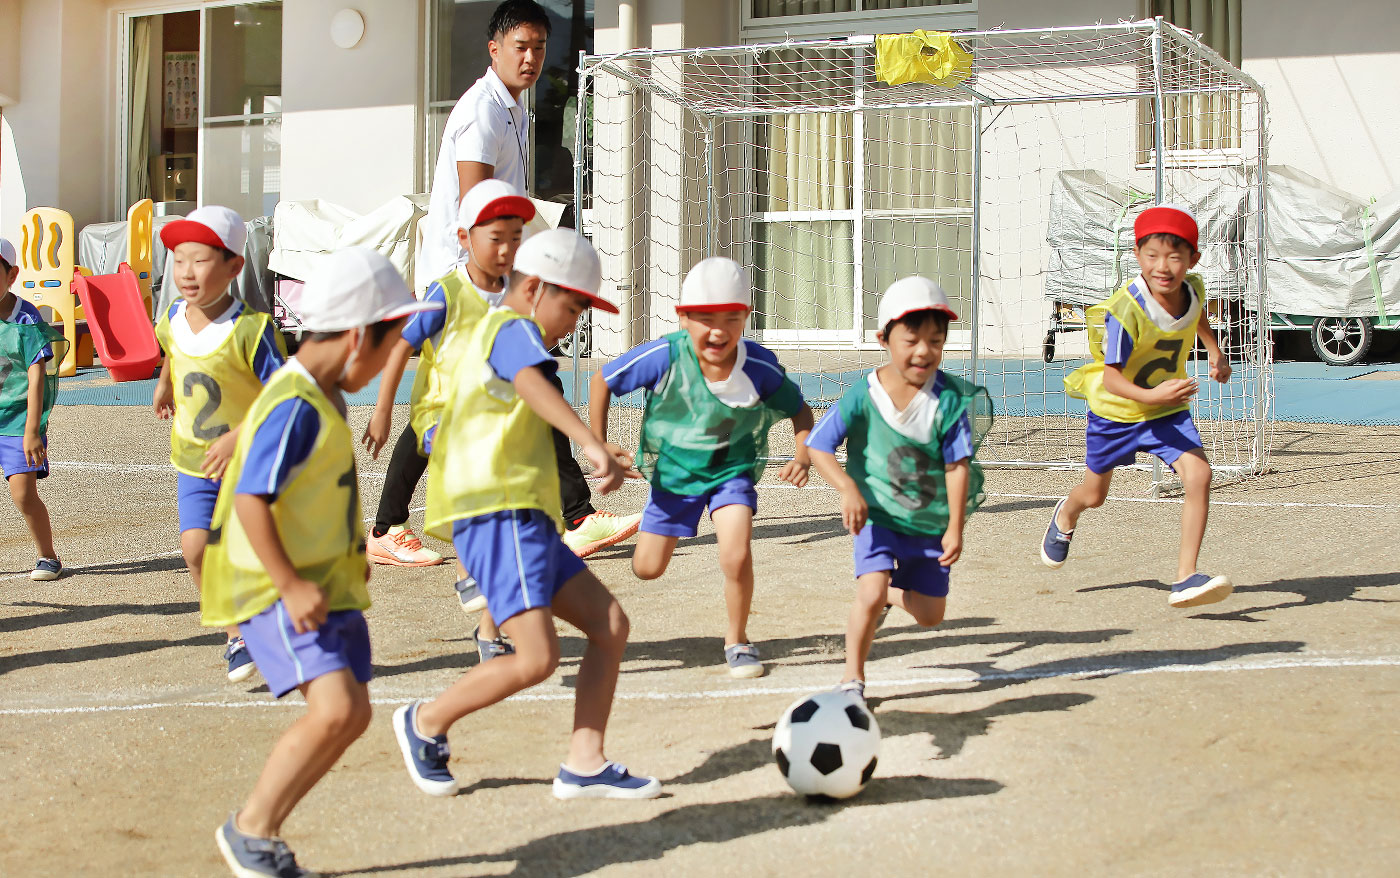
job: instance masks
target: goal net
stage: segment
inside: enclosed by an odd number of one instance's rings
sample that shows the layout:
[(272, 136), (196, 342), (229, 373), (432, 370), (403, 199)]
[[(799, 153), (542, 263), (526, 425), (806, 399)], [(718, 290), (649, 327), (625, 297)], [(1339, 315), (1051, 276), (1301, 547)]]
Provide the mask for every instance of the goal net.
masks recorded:
[[(1258, 85), (1192, 36), (1158, 20), (1080, 28), (960, 32), (950, 45), (909, 49), (908, 38), (865, 37), (674, 51), (643, 50), (582, 58), (576, 136), (577, 210), (603, 261), (605, 289), (623, 308), (619, 316), (594, 313), (586, 351), (575, 345), (577, 382), (602, 359), (673, 330), (681, 280), (691, 265), (708, 255), (730, 256), (751, 269), (757, 290), (748, 334), (776, 351), (815, 409), (825, 408), (884, 358), (875, 335), (878, 296), (895, 279), (917, 273), (939, 281), (960, 316), (951, 328), (943, 368), (989, 388), (997, 420), (979, 455), (989, 463), (1040, 467), (1083, 464), (1083, 403), (1064, 394), (1063, 377), (1089, 357), (1083, 311), (1138, 275), (1131, 229), (1139, 211), (1157, 202), (1185, 205), (1199, 220), (1207, 307), (1235, 373), (1226, 385), (1210, 381), (1203, 355), (1187, 364), (1201, 386), (1191, 408), (1217, 471), (1248, 474), (1266, 466), (1271, 380), (1263, 300), (1264, 100)], [(903, 57), (927, 71), (916, 81), (890, 85), (890, 61)]]

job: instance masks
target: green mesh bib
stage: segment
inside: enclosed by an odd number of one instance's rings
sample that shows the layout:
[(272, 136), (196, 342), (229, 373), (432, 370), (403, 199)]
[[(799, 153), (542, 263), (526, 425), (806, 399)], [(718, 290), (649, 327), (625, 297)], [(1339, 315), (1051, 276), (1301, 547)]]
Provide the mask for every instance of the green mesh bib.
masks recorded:
[(56, 400), (58, 387), (57, 370), (67, 351), (67, 343), (62, 334), (46, 323), (23, 324), (0, 321), (0, 435), (23, 436), (27, 417), (28, 379), (28, 367), (46, 345), (52, 345), (53, 357), (44, 364), (44, 393), (39, 428), (40, 436), (46, 433), (49, 414)]
[(918, 443), (889, 426), (870, 398), (867, 378), (859, 381), (842, 397), (841, 414), (847, 426), (847, 472), (860, 488), (869, 508), (869, 522), (897, 532), (919, 535), (944, 534), (948, 524), (948, 508), (942, 442), (964, 412), (970, 416), (974, 456), (971, 460), (966, 510), (969, 514), (981, 504), (984, 474), (974, 455), (991, 426), (991, 401), (986, 389), (945, 373), (932, 432), (927, 443)]
[(707, 385), (688, 333), (681, 331), (667, 335), (671, 366), (659, 386), (647, 395), (641, 438), (641, 469), (655, 488), (674, 494), (689, 496), (703, 494), (729, 479), (746, 474), (756, 481), (761, 477), (768, 451), (768, 431), (777, 421), (792, 417), (801, 406), (801, 394), (787, 377), (778, 392), (748, 408), (735, 408), (720, 402)]

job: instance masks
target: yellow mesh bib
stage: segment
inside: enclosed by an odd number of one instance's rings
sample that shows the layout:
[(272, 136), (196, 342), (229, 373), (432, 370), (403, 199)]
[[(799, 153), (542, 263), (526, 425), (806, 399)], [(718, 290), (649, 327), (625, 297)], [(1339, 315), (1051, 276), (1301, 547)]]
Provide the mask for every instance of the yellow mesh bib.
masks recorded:
[(431, 338), (424, 341), (412, 390), (410, 422), (421, 443), (424, 433), (439, 421), (448, 399), (448, 380), (476, 325), (491, 307), (470, 280), (465, 270), (459, 268), (436, 282), (443, 288), (446, 304), (444, 325), (436, 343)]
[(496, 376), (487, 359), (499, 331), (512, 321), (529, 319), (512, 310), (496, 307), (479, 321), (449, 380), (449, 394), (430, 456), (427, 496), (426, 530), (432, 536), (451, 541), (454, 520), (512, 509), (541, 509), (563, 529), (558, 474), (550, 428), (515, 392), (513, 385)]
[(367, 561), (352, 434), (344, 418), (316, 383), (296, 369), (284, 368), (275, 374), (255, 401), (228, 468), (214, 512), (204, 563), (200, 621), (207, 626), (227, 626), (251, 618), (276, 602), (281, 596), (256, 554), (234, 509), (235, 490), (255, 432), (275, 407), (285, 401), (300, 398), (315, 407), (321, 425), (311, 454), (270, 506), (281, 544), (299, 575), (322, 586), (331, 610), (366, 609), (370, 604), (366, 581)]

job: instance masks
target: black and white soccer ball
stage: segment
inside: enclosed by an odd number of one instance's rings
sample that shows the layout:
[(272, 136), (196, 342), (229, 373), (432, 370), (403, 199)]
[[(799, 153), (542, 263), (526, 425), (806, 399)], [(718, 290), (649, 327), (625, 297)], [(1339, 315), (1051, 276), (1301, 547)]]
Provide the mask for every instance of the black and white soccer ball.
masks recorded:
[(773, 752), (778, 766), (788, 784), (799, 794), (846, 798), (853, 796), (862, 790), (875, 771), (880, 743), (879, 728), (871, 712), (854, 697), (839, 691), (826, 691), (799, 699), (788, 708), (777, 725), (773, 740)]

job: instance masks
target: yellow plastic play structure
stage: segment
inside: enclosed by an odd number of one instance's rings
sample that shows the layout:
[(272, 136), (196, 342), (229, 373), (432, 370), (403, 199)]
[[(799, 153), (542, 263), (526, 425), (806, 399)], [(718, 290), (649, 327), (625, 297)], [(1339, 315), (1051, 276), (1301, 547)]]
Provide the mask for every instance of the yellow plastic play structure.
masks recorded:
[(61, 330), (68, 343), (68, 348), (59, 366), (58, 376), (65, 377), (74, 375), (78, 365), (91, 366), (93, 361), (93, 349), (91, 337), (79, 331), (83, 315), (71, 286), (74, 271), (91, 274), (76, 264), (76, 240), (71, 216), (65, 211), (49, 207), (37, 207), (26, 213), (20, 236), (20, 266), (17, 294), (33, 303), (47, 322)]
[(127, 214), (128, 253), (127, 262), (136, 277), (148, 315), (152, 314), (153, 252), (153, 203), (151, 199), (144, 199), (132, 205)]

